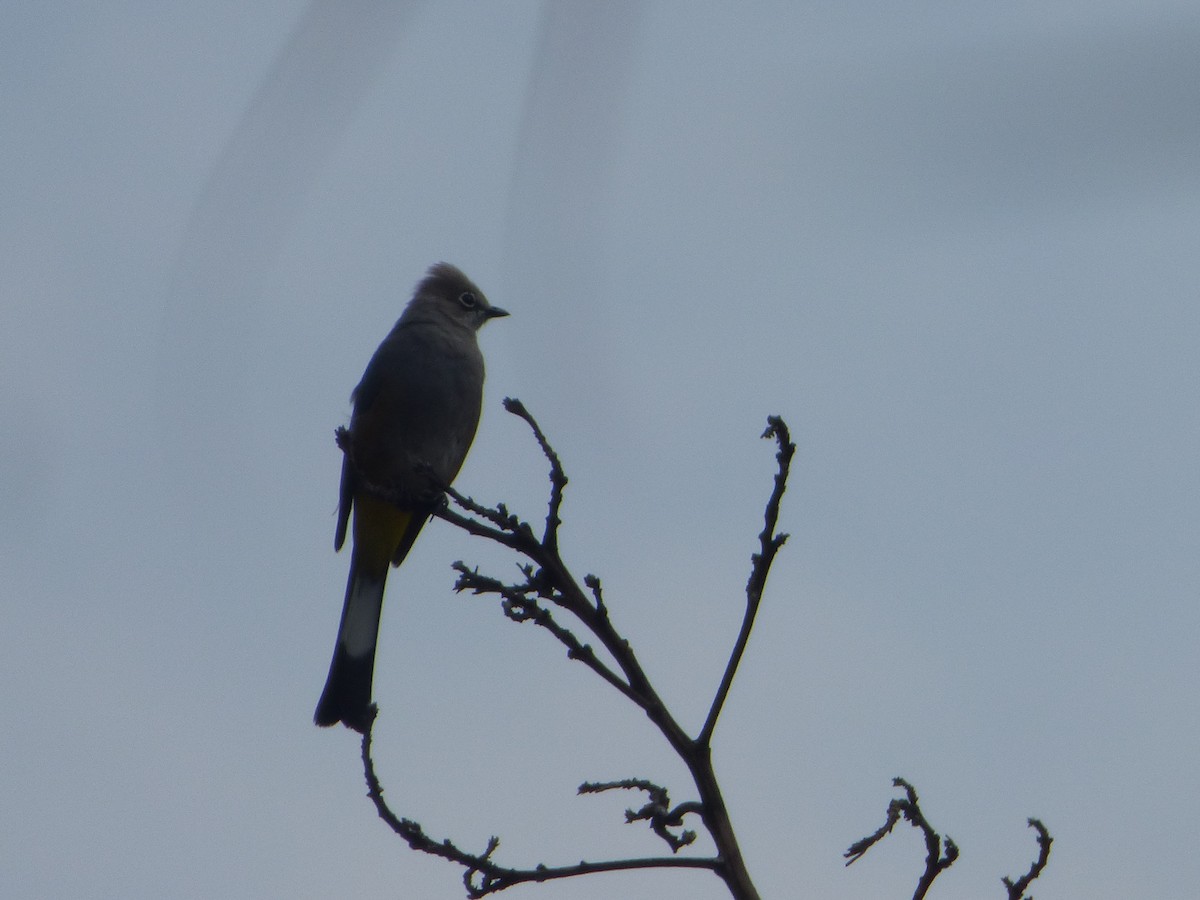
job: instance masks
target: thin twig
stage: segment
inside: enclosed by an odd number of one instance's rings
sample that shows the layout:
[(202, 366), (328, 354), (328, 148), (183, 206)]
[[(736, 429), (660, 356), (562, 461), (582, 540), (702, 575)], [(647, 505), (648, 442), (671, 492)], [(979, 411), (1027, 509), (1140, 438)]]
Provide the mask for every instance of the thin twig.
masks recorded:
[(502, 597), (504, 611), (507, 617), (518, 622), (531, 621), (547, 630), (566, 647), (568, 658), (582, 662), (628, 698), (637, 702), (637, 698), (628, 684), (599, 659), (590, 645), (583, 644), (570, 630), (560, 625), (554, 618), (551, 612), (528, 595), (532, 588), (528, 582), (524, 585), (506, 585), (496, 579), (481, 574), (475, 569), (470, 568), (458, 560), (451, 567), (460, 574), (455, 586), (456, 592), (468, 591), (476, 595), (492, 593)]
[(627, 823), (646, 821), (650, 823), (652, 830), (671, 846), (673, 853), (694, 842), (697, 834), (690, 830), (684, 830), (677, 835), (669, 829), (682, 827), (684, 817), (689, 814), (700, 814), (704, 811), (698, 802), (686, 802), (671, 808), (668, 789), (645, 779), (630, 778), (618, 781), (598, 783), (586, 782), (580, 785), (578, 793), (600, 793), (613, 790), (640, 790), (648, 793), (649, 801), (639, 810), (627, 809), (625, 814)]
[(522, 419), (530, 426), (543, 453), (550, 464), (551, 491), (547, 514), (545, 531), (542, 542), (546, 549), (556, 553), (558, 544), (558, 529), (561, 524), (560, 512), (564, 490), (568, 480), (557, 454), (550, 445), (539, 425), (520, 400), (513, 398), (504, 398), (503, 405), (506, 410)]
[(927, 849), (926, 866), (913, 895), (913, 900), (922, 900), (938, 875), (952, 864), (958, 858), (959, 849), (948, 835), (944, 839), (936, 832), (921, 811), (915, 788), (903, 778), (898, 777), (893, 780), (894, 786), (903, 788), (906, 797), (893, 799), (889, 804), (885, 823), (872, 834), (855, 842), (844, 854), (848, 866), (859, 860), (868, 850), (890, 832), (902, 817), (922, 831)]
[(1002, 881), (1008, 892), (1008, 900), (1033, 900), (1032, 896), (1026, 896), (1025, 892), (1030, 884), (1039, 876), (1047, 864), (1053, 840), (1048, 831), (1040, 820), (1035, 818), (1029, 818), (1028, 825), (1036, 830), (1039, 849), (1039, 855), (1025, 875), (1015, 881), (1003, 876)]
[(771, 416), (762, 438), (775, 437), (779, 448), (776, 457), (778, 466), (773, 489), (764, 514), (764, 527), (759, 536), (760, 551), (751, 555), (752, 566), (746, 589), (746, 606), (741, 628), (703, 726), (697, 738), (699, 744), (708, 747), (748, 641), (759, 608), (768, 573), (776, 554), (786, 541), (789, 535), (775, 532), (782, 497), (786, 487), (791, 461), (796, 449), (786, 425), (780, 417)]

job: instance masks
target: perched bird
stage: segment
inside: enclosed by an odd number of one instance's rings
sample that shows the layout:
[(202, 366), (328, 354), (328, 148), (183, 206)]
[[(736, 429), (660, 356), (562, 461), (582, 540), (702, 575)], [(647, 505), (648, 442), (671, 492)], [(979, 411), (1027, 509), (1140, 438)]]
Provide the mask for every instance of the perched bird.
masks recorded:
[(429, 269), (397, 323), (375, 352), (352, 395), (353, 409), (342, 470), (335, 549), (341, 550), (353, 511), (351, 560), (343, 610), (329, 674), (313, 719), (319, 727), (341, 723), (362, 733), (370, 725), (373, 666), (388, 565), (397, 566), (404, 560), (425, 522), (460, 469), (474, 437), (481, 409), (485, 365), (475, 335), (487, 320), (508, 315), (505, 310), (491, 306), (484, 294), (456, 267), (440, 262)]

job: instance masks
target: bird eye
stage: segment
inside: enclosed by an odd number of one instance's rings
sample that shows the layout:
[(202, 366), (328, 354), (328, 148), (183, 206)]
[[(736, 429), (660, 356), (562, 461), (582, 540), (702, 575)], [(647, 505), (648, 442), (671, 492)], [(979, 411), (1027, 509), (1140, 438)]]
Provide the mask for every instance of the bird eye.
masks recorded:
[(458, 299), (461, 305), (466, 309), (475, 309), (478, 304), (478, 300), (476, 296), (473, 292), (468, 291), (460, 294)]

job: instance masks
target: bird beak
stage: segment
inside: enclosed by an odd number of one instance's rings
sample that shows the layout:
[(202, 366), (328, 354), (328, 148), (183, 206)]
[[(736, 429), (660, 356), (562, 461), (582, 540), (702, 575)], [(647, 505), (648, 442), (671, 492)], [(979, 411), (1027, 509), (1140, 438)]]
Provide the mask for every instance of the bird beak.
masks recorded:
[(494, 318), (505, 317), (510, 315), (507, 311), (502, 308), (492, 306), (488, 308), (486, 312), (488, 319)]

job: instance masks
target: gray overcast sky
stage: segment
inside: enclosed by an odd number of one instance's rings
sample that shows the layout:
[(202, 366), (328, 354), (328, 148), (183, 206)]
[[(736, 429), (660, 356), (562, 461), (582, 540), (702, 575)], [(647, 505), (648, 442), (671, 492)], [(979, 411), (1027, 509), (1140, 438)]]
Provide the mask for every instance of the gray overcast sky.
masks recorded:
[[(924, 857), (917, 834), (902, 831), (847, 871), (840, 853), (880, 823), (898, 773), (918, 785), (928, 814), (964, 851), (936, 895), (1001, 898), (1000, 876), (1022, 874), (1036, 850), (1026, 817), (1042, 816), (1057, 840), (1038, 898), (1194, 897), (1200, 877), (1195, 811), (1200, 801), (1200, 413), (1200, 8), (1194, 2), (832, 3), (88, 3), (10, 4), (0, 36), (0, 415), (0, 671), (7, 727), (0, 776), (0, 883), (9, 897), (461, 897), (458, 870), (398, 844), (365, 801), (355, 736), (310, 725), (336, 629), (348, 559), (331, 551), (339, 455), (331, 437), (366, 362), (430, 262), (455, 261), (512, 314), (481, 335), (490, 370), (483, 422), (459, 487), (542, 517), (545, 467), (524, 427), (498, 404), (516, 395), (540, 418), (570, 472), (562, 545), (576, 572), (602, 575), (611, 611), (686, 724), (699, 725), (738, 625), (745, 577), (773, 470), (772, 447), (757, 438), (771, 412), (789, 420), (800, 447), (780, 527), (791, 533), (716, 740), (717, 763), (750, 866), (765, 897), (908, 897)], [(396, 809), (473, 848), (500, 834), (502, 862), (521, 864), (660, 852), (661, 843), (620, 819), (628, 798), (572, 796), (578, 782), (642, 775), (690, 796), (685, 775), (644, 720), (540, 634), (505, 622), (490, 602), (451, 595), (453, 559), (512, 572), (504, 554), (434, 522), (390, 584), (376, 680), (379, 770)], [(512, 891), (514, 897), (725, 897), (714, 876), (685, 872), (611, 876)]]

